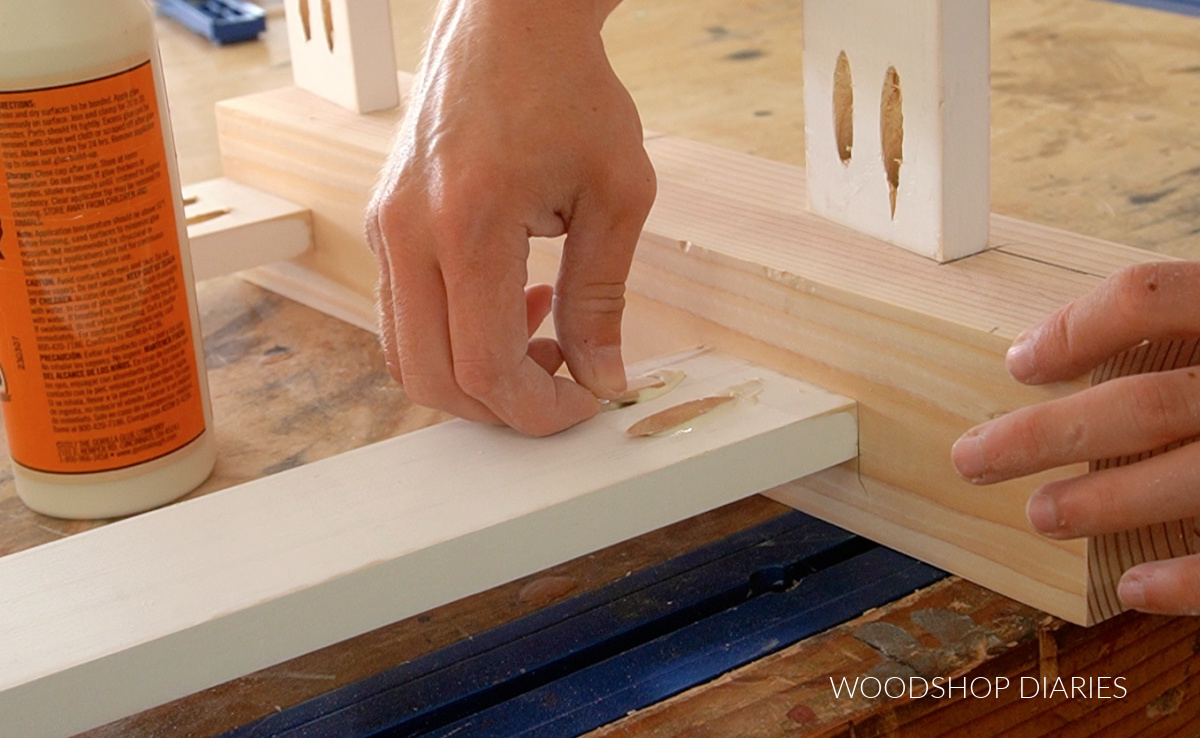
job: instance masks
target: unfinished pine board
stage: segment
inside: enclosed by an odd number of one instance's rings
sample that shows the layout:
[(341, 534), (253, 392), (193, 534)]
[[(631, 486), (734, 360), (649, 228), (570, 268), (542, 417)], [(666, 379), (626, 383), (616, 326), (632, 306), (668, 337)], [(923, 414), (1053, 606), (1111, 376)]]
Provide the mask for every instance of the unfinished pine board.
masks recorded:
[[(998, 414), (1083, 388), (1087, 378), (1047, 387), (1024, 387), (1010, 379), (1004, 367), (1004, 352), (1020, 331), (1095, 287), (1114, 269), (1155, 258), (1142, 251), (996, 215), (990, 217), (989, 251), (941, 265), (808, 212), (805, 170), (667, 136), (647, 136), (647, 147), (659, 176), (659, 196), (646, 225), (631, 273), (624, 333), (628, 359), (703, 342), (853, 398), (859, 402), (861, 484), (827, 486), (839, 503), (808, 511), (1075, 623), (1093, 623), (1107, 614), (1088, 608), (1089, 593), (1109, 570), (1091, 541), (1051, 541), (1030, 530), (1023, 511), (1029, 493), (1045, 481), (1084, 470), (1082, 465), (981, 489), (962, 482), (951, 466), (949, 448), (963, 431)], [(366, 297), (374, 294), (376, 263), (362, 241), (361, 219), (366, 197), (389, 146), (395, 116), (355, 116), (293, 87), (224, 102), (217, 107), (225, 174), (313, 209), (315, 249), (295, 262)], [(559, 242), (534, 239), (530, 264), (531, 280), (553, 281)]]
[(286, 19), (294, 80), (297, 85), (354, 112), (365, 113), (393, 108), (400, 102), (395, 75), (396, 65), (388, 0), (285, 0)]
[(194, 278), (198, 281), (298, 256), (310, 248), (312, 239), (310, 214), (307, 209), (270, 194), (225, 178), (221, 178), (189, 185), (183, 189)]
[[(648, 222), (631, 282), (632, 290), (682, 309), (705, 322), (688, 332), (675, 327), (689, 324), (650, 310), (646, 314), (685, 339), (711, 341), (729, 350), (781, 367), (860, 400), (862, 480), (851, 476), (825, 489), (840, 505), (817, 508), (810, 498), (800, 507), (1074, 622), (1092, 623), (1116, 613), (1094, 609), (1090, 596), (1101, 586), (1111, 587), (1128, 561), (1127, 550), (1100, 550), (1100, 540), (1052, 541), (1030, 532), (1023, 512), (1028, 494), (1044, 481), (1085, 470), (1082, 465), (987, 488), (974, 488), (957, 479), (948, 452), (958, 435), (972, 425), (1015, 408), (1086, 386), (1086, 378), (1050, 387), (1026, 388), (1007, 377), (1003, 354), (1019, 331), (1096, 286), (1109, 270), (1149, 258), (1142, 252), (998, 217), (993, 226), (993, 251), (941, 267), (819, 219), (792, 212), (776, 193), (795, 191), (802, 174), (789, 167), (769, 164), (664, 137), (647, 142), (660, 175), (660, 200)], [(1060, 248), (1070, 254), (1061, 267), (1047, 261)], [(1153, 533), (1141, 530), (1127, 539), (1135, 546)], [(1075, 266), (1091, 261), (1093, 273)], [(1042, 261), (1027, 255), (1047, 251)]]
[[(610, 412), (549, 439), (532, 439), (503, 428), (452, 421), (5, 557), (0, 564), (0, 734), (18, 736), (67, 735), (217, 684), (576, 557), (855, 457), (857, 436), (853, 401), (738, 360), (700, 350), (642, 367), (639, 371), (668, 366), (686, 371), (684, 384), (656, 400)], [(762, 392), (683, 434), (644, 439), (628, 438), (625, 428), (655, 411), (753, 380), (762, 381)]]
[(811, 211), (940, 262), (978, 253), (988, 246), (989, 188), (989, 0), (805, 0), (803, 29), (806, 160)]
[(374, 333), (379, 334), (378, 310), (375, 300), (352, 290), (316, 272), (287, 261), (268, 264), (240, 273), (243, 279), (271, 291), (357, 327)]
[[(377, 265), (363, 238), (365, 205), (392, 137), (399, 109), (368, 115), (356, 115), (297, 87), (289, 87), (263, 94), (224, 101), (217, 105), (217, 122), (225, 177), (265, 190), (312, 211), (313, 249), (293, 261), (367, 297), (373, 297), (377, 279)], [(251, 105), (244, 116), (238, 113), (244, 104)]]

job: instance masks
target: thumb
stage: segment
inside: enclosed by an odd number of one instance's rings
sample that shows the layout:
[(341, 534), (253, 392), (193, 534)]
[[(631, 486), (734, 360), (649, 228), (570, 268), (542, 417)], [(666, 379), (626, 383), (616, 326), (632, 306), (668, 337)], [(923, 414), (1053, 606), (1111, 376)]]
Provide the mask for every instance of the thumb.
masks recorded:
[(639, 236), (653, 198), (653, 176), (651, 172), (647, 197), (630, 197), (627, 190), (624, 206), (614, 208), (596, 208), (577, 211), (571, 221), (560, 266), (553, 310), (556, 330), (566, 364), (575, 380), (601, 398), (612, 398), (626, 388), (625, 368), (621, 355), (621, 322), (625, 305), (625, 284)]
[(1146, 341), (1174, 338), (1196, 337), (1195, 307), (1200, 296), (1200, 266), (1192, 262), (1146, 262), (1122, 269), (1110, 276), (1094, 290), (1064, 307), (1038, 325), (1017, 337), (1006, 358), (1009, 371), (1019, 381), (1034, 384), (1071, 379), (1094, 368), (1112, 356)]

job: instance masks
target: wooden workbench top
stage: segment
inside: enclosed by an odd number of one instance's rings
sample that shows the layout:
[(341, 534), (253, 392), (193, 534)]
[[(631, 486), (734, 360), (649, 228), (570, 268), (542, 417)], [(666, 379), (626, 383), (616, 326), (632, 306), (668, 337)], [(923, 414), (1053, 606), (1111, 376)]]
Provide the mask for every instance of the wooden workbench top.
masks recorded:
[[(1021, 735), (1099, 734), (1081, 725), (1110, 725), (1105, 736), (1175, 735), (1200, 708), (1193, 671), (1199, 626), (1190, 620), (1127, 615), (1086, 632), (1048, 619), (1040, 613), (953, 578), (598, 732), (604, 735), (881, 735), (904, 728), (917, 736), (951, 735), (969, 720), (981, 736), (1011, 730)], [(1200, 254), (1200, 20), (1094, 0), (1007, 0), (993, 4), (992, 193), (994, 211), (1183, 257)], [(238, 280), (227, 278), (201, 284), (200, 299), (220, 455), (216, 473), (197, 495), (294, 466), (438, 421), (440, 414), (413, 407), (387, 377), (374, 337)], [(614, 65), (633, 93), (649, 128), (792, 163), (803, 163), (799, 0), (627, 0), (610, 19), (605, 36)], [(784, 507), (755, 498), (542, 573), (93, 732), (97, 736), (210, 735), (450, 643), (783, 513)], [(222, 50), (160, 21), (167, 78), (185, 183), (219, 176), (211, 108), (215, 100), (291, 82), (281, 18), (276, 17), (262, 42)], [(909, 702), (834, 699), (827, 676), (871, 673), (1011, 675), (1129, 674), (1138, 688), (1121, 701)], [(0, 555), (36, 545), (98, 525), (54, 520), (31, 513), (17, 501), (7, 466), (0, 466)], [(393, 0), (399, 64), (414, 66), (431, 5), (427, 0)]]

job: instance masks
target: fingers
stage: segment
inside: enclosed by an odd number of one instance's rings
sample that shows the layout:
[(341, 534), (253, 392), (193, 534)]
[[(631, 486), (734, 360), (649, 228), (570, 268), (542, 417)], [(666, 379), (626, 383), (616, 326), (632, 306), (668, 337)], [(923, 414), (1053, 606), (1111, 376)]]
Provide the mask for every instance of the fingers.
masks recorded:
[(1197, 367), (1115, 379), (1067, 397), (1018, 410), (970, 430), (952, 448), (952, 458), (958, 473), (973, 483), (993, 483), (1076, 462), (1135, 455), (1200, 434), (1200, 371)]
[(549, 375), (553, 375), (560, 369), (564, 362), (560, 346), (556, 340), (549, 338), (534, 338), (530, 340), (527, 355)]
[(527, 317), (527, 334), (531, 338), (551, 311), (554, 294), (553, 287), (547, 284), (534, 284), (525, 288), (526, 311)]
[(543, 310), (547, 291), (540, 287), (525, 293), (525, 246), (518, 248), (514, 244), (524, 243), (524, 233), (496, 234), (501, 240), (506, 236), (514, 246), (508, 249), (501, 243), (492, 248), (468, 250), (471, 259), (442, 266), (445, 283), (446, 317), (451, 345), (449, 355), (453, 357), (450, 375), (463, 393), (487, 407), (501, 421), (524, 433), (541, 436), (555, 433), (594, 415), (600, 407), (594, 395), (566, 378), (552, 376), (547, 367), (558, 360), (543, 341), (529, 342), (530, 329), (538, 325), (529, 314), (529, 304), (536, 310)]
[(621, 175), (610, 175), (612, 187), (602, 191), (593, 189), (583, 195), (572, 217), (559, 272), (554, 309), (555, 325), (566, 363), (573, 377), (597, 396), (604, 398), (614, 397), (625, 389), (625, 370), (621, 355), (621, 323), (625, 302), (625, 284), (640, 233), (653, 201), (656, 187), (653, 168), (640, 148), (640, 158)]
[(1118, 595), (1127, 607), (1150, 613), (1176, 615), (1200, 615), (1200, 554), (1143, 564), (1132, 568), (1123, 575), (1118, 588)]
[[(625, 281), (635, 243), (654, 196), (654, 181), (633, 102), (610, 69), (596, 28), (561, 22), (578, 16), (511, 20), (510, 14), (489, 14), (481, 5), (477, 15), (440, 18), (410, 105), (380, 191), (385, 202), (375, 211), (384, 246), (379, 264), (389, 277), (380, 290), (385, 351), (415, 401), (474, 419), (498, 421), (535, 436), (556, 432), (596, 414), (600, 403), (591, 390), (610, 397), (625, 388), (620, 352), (620, 327)], [(525, 289), (528, 236), (557, 235), (569, 231), (563, 267), (555, 290), (541, 286)], [(559, 53), (553, 66), (541, 64), (526, 51), (546, 44), (510, 44), (512, 32), (543, 35)], [(530, 336), (549, 310), (555, 317), (561, 342)], [(565, 362), (583, 385), (553, 375)], [(534, 79), (514, 97), (511, 79)], [(544, 113), (550, 108), (564, 113), (552, 120)]]
[[(450, 336), (447, 327), (447, 299), (442, 277), (436, 264), (411, 259), (403, 268), (388, 268), (387, 279), (391, 302), (392, 322), (384, 334), (391, 334), (402, 385), (410, 399), (417, 404), (442, 410), (478, 422), (496, 423), (502, 421), (486, 405), (463, 391), (455, 382)], [(388, 255), (389, 262), (395, 255)]]
[(386, 368), (395, 381), (402, 382), (402, 374), (395, 339), (395, 314), (391, 288), (390, 268), (386, 253), (386, 247), (379, 222), (376, 204), (372, 204), (366, 222), (366, 233), (368, 245), (376, 257), (380, 278), (378, 283), (377, 306), (381, 346)]
[(1009, 371), (1019, 381), (1036, 384), (1074, 378), (1093, 368), (1111, 356), (1147, 340), (1165, 337), (1190, 337), (1197, 333), (1194, 316), (1195, 305), (1200, 298), (1200, 265), (1192, 262), (1162, 262), (1143, 264), (1123, 269), (1112, 275), (1094, 291), (1070, 304), (1019, 337), (1008, 351), (1006, 360)]
[(528, 333), (530, 337), (527, 353), (531, 359), (550, 375), (555, 374), (564, 362), (562, 352), (556, 339), (535, 337), (533, 335), (552, 309), (553, 297), (553, 287), (546, 284), (534, 284), (525, 289)]
[[(537, 284), (524, 289), (524, 263), (499, 253), (490, 265), (486, 259), (454, 272), (458, 282), (460, 339), (455, 346), (443, 265), (420, 250), (407, 247), (432, 241), (432, 235), (390, 216), (408, 209), (372, 203), (366, 223), (368, 243), (376, 255), (380, 270), (379, 303), (382, 348), (390, 371), (414, 402), (476, 421), (508, 424), (527, 433), (542, 435), (559, 431), (596, 413), (596, 398), (569, 381), (552, 377), (564, 361), (560, 350), (554, 339), (530, 338), (553, 308), (553, 287)], [(491, 273), (507, 264), (508, 278), (491, 285)], [(505, 294), (512, 285), (518, 286), (516, 292)]]
[[(951, 450), (957, 472), (974, 483), (990, 483), (1014, 478), (1065, 464), (1108, 458), (1132, 457), (1200, 435), (1200, 369), (1190, 368), (1114, 379), (1066, 398), (1019, 410), (968, 431)], [(1021, 382), (1036, 384), (1070, 379), (1087, 372), (1117, 354), (1148, 340), (1193, 338), (1200, 334), (1193, 307), (1200, 301), (1200, 264), (1180, 262), (1147, 264), (1122, 269), (1095, 290), (1019, 336), (1005, 357), (1010, 373)], [(1190, 444), (1139, 461), (1044, 485), (1030, 497), (1026, 512), (1032, 527), (1052, 538), (1086, 537), (1200, 515), (1200, 444)], [(1200, 614), (1200, 555), (1134, 566), (1123, 576), (1118, 593), (1127, 606), (1149, 612)]]
[[(505, 423), (529, 434), (544, 435), (557, 432), (596, 413), (596, 398), (567, 380), (550, 376), (564, 363), (556, 341), (529, 338), (552, 309), (553, 289), (547, 285), (523, 286), (523, 265), (508, 277), (492, 285), (486, 263), (457, 272), (458, 335), (451, 339), (456, 323), (451, 318), (449, 291), (440, 264), (409, 254), (402, 267), (393, 265), (397, 247), (390, 247), (377, 222), (368, 222), (368, 234), (381, 265), (380, 304), (382, 345), (390, 367), (414, 402), (480, 422)], [(516, 284), (517, 290), (507, 295), (504, 288)], [(397, 232), (394, 243), (407, 236)]]
[(1030, 497), (1026, 512), (1032, 526), (1042, 534), (1059, 539), (1091, 536), (1155, 524), (1167, 520), (1178, 520), (1200, 514), (1200, 498), (1194, 493), (1200, 484), (1200, 446), (1191, 444), (1134, 464), (1110, 468), (1044, 485)]
[[(437, 269), (427, 270), (422, 278), (419, 272), (411, 272), (415, 279), (407, 279), (389, 268), (385, 249), (378, 249), (383, 277), (380, 286), (381, 342), (389, 367), (396, 379), (403, 384), (410, 399), (419, 404), (444, 410), (464, 418), (491, 423), (504, 422), (487, 405), (464, 392), (454, 380), (454, 371), (445, 319), (445, 294)], [(550, 312), (554, 290), (548, 285), (534, 285), (526, 290), (527, 335), (531, 335)], [(555, 339), (533, 338), (528, 341), (528, 358), (547, 375), (553, 375), (563, 364), (562, 354)], [(405, 295), (401, 300), (393, 299), (394, 294)]]
[[(596, 399), (566, 379), (551, 377), (564, 362), (556, 340), (529, 337), (550, 311), (553, 291), (548, 285), (531, 286), (515, 311), (524, 330), (512, 345), (525, 350), (512, 370), (490, 366), (472, 368), (468, 357), (456, 362), (450, 334), (446, 292), (439, 270), (432, 266), (422, 269), (409, 265), (405, 270), (389, 270), (380, 290), (382, 319), (390, 323), (383, 342), (385, 353), (391, 356), (407, 394), (414, 402), (480, 422), (507, 424), (532, 435), (548, 435), (577, 423), (595, 413)], [(472, 371), (497, 378), (481, 389), (477, 379), (472, 385)], [(479, 320), (480, 330), (488, 330), (483, 320)]]

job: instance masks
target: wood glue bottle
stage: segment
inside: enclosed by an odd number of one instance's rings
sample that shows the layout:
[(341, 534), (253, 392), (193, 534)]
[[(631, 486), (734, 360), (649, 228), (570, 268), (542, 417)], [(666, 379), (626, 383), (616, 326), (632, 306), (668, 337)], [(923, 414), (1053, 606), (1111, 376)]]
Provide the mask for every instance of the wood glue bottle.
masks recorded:
[(151, 12), (144, 0), (0, 0), (0, 399), (18, 495), (31, 509), (66, 518), (114, 517), (142, 511), (171, 501), (198, 486), (211, 472), (215, 459), (211, 414), (177, 169)]

